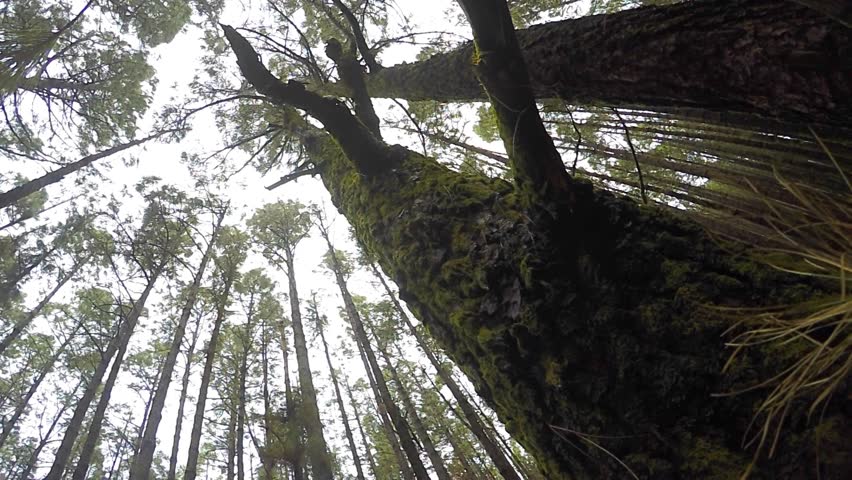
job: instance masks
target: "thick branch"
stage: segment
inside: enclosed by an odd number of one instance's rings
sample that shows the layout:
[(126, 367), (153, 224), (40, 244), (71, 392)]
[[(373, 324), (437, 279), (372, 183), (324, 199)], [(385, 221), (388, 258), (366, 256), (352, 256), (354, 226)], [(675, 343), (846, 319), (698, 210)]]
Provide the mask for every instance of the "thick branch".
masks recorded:
[(319, 170), (316, 168), (307, 168), (305, 169), (299, 170), (283, 176), (275, 183), (266, 187), (267, 190), (272, 190), (292, 181), (297, 179), (303, 176), (319, 174)]
[(515, 180), (530, 201), (541, 196), (552, 199), (565, 196), (569, 189), (570, 179), (550, 136), (544, 127), (536, 105), (527, 70), (514, 30), (508, 6), (504, 0), (475, 1), (469, 0), (459, 0), (473, 29), (475, 46), (474, 65), (477, 76), (485, 88), (497, 117), (499, 130), (509, 157)]
[(260, 93), (276, 103), (289, 105), (303, 110), (320, 121), (361, 173), (372, 173), (386, 169), (393, 163), (393, 156), (387, 146), (376, 138), (363, 123), (354, 116), (344, 104), (334, 99), (324, 97), (306, 90), (303, 84), (291, 79), (287, 84), (277, 78), (263, 65), (258, 54), (245, 38), (230, 26), (222, 25), (226, 37), (237, 57), (238, 64), (243, 75), (250, 84)]

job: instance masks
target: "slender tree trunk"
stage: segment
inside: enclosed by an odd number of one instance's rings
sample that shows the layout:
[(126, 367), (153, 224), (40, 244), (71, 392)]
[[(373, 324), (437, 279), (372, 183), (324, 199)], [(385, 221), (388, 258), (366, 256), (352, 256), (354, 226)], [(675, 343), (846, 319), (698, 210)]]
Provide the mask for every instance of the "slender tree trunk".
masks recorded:
[(229, 272), (227, 276), (221, 297), (217, 302), (217, 311), (212, 332), (206, 348), (205, 361), (194, 417), (187, 463), (184, 476), (184, 480), (194, 480), (197, 476), (197, 467), (200, 450), (202, 430), (207, 397), (222, 324), (226, 318), (228, 301), (236, 272)]
[(235, 457), (237, 448), (236, 435), (237, 413), (236, 409), (229, 409), (229, 419), (227, 435), (227, 451), (226, 474), (226, 480), (234, 480), (235, 476)]
[(218, 235), (227, 211), (223, 209), (217, 216), (215, 225), (206, 249), (191, 285), (174, 333), (169, 351), (164, 361), (162, 371), (157, 384), (151, 409), (144, 428), (139, 451), (134, 458), (129, 476), (129, 480), (148, 480), (156, 446), (156, 436), (174, 370), (186, 331), (186, 326), (194, 306)]
[(168, 133), (174, 132), (176, 130), (169, 130), (136, 140), (112, 147), (98, 153), (86, 156), (77, 161), (62, 167), (12, 189), (6, 192), (0, 194), (0, 208), (4, 208), (44, 188), (49, 185), (59, 182), (67, 175), (78, 171), (98, 160), (105, 158), (135, 146), (139, 145)]
[[(35, 448), (31, 453), (27, 462), (20, 476), (20, 480), (30, 480), (30, 474), (36, 465), (41, 452), (48, 443), (53, 432), (64, 414), (71, 406), (73, 402), (70, 401), (61, 407), (51, 422), (47, 430), (42, 436)], [(74, 394), (79, 390), (83, 383), (82, 380), (75, 388), (69, 398), (73, 398)]]
[(344, 426), (346, 436), (356, 469), (356, 475), (359, 480), (365, 480), (364, 474), (352, 431), (349, 425), (348, 418), (340, 390), (337, 375), (331, 359), (328, 346), (324, 334), (324, 330), (321, 319), (316, 307), (316, 300), (314, 299), (311, 305), (317, 331), (319, 332), (332, 381), (337, 403)]
[(412, 468), (415, 477), (419, 480), (426, 480), (430, 478), (419, 456), (419, 452), (411, 435), (408, 423), (402, 415), (391, 396), (380, 367), (369, 343), (366, 331), (347, 286), (333, 246), (327, 234), (323, 233), (329, 248), (332, 269), (344, 301), (345, 309), (357, 341), (361, 346), (370, 368), (373, 374), (376, 385), (399, 438), (401, 446)]
[(15, 323), (12, 329), (0, 342), (0, 356), (11, 345), (41, 312), (66, 283), (74, 277), (88, 262), (91, 258), (91, 254), (76, 262), (69, 272), (63, 276), (50, 292), (29, 312), (22, 319)]
[(128, 415), (123, 426), (120, 444), (116, 449), (116, 453), (111, 463), (109, 471), (106, 477), (106, 480), (111, 480), (117, 468), (122, 462), (126, 448), (129, 443), (126, 439), (128, 429), (130, 425), (130, 416)]
[(18, 421), (24, 412), (43, 381), (52, 370), (57, 360), (65, 350), (80, 326), (79, 323), (70, 334), (66, 340), (61, 344), (42, 367), (37, 376), (33, 381), (25, 394), (16, 405), (12, 415), (4, 420), (0, 434), (0, 449), (1, 449), (14, 429)]
[(193, 357), (200, 331), (201, 318), (199, 316), (193, 332), (191, 341), (186, 356), (186, 362), (182, 378), (181, 391), (179, 399), (177, 416), (174, 431), (172, 447), (169, 464), (169, 470), (167, 480), (175, 480), (180, 441), (185, 407), (187, 397)]
[(390, 416), (386, 404), (386, 398), (381, 393), (375, 379), (375, 374), (360, 342), (356, 340), (356, 344), (362, 361), (373, 396), (376, 402), (376, 406), (383, 430), (393, 452), (401, 473), (403, 480), (414, 480), (414, 473), (400, 444), (400, 440)]
[(292, 246), (285, 249), (292, 325), (294, 336), (294, 345), (297, 361), (303, 411), (306, 417), (307, 443), (307, 457), (310, 464), (314, 478), (318, 480), (331, 480), (333, 476), (333, 468), (324, 436), (311, 372), (307, 347), (301, 316), (295, 275), (293, 251)]
[(123, 343), (118, 349), (94, 412), (90, 424), (87, 436), (79, 455), (77, 463), (72, 475), (72, 480), (86, 480), (89, 469), (91, 460), (98, 443), (103, 423), (110, 400), (113, 388), (120, 372), (127, 349), (129, 343)]
[(519, 476), (509, 460), (503, 453), (499, 447), (488, 434), (478, 415), (450, 373), (438, 360), (421, 333), (415, 327), (382, 274), (375, 265), (371, 263), (370, 267), (374, 274), (378, 278), (386, 292), (388, 297), (394, 305), (398, 314), (416, 340), (419, 346), (442, 380), (448, 387), (456, 400), (472, 432), (480, 442), (483, 448), (502, 476), (507, 480), (520, 480)]
[(377, 470), (375, 462), (368, 439), (363, 429), (361, 421), (361, 415), (354, 397), (344, 373), (343, 381), (348, 397), (349, 401), (353, 411), (356, 424), (364, 446), (369, 467), (373, 478), (376, 478), (376, 474)]
[(245, 329), (245, 335), (242, 345), (242, 349), (238, 374), (237, 409), (236, 440), (237, 468), (237, 480), (245, 480), (245, 474), (244, 455), (245, 451), (244, 444), (245, 431), (247, 394), (248, 360), (252, 338), (252, 322), (254, 314), (255, 303), (254, 294), (252, 293), (249, 304)]
[(370, 330), (377, 343), (377, 347), (384, 360), (393, 380), (397, 385), (397, 390), (413, 427), (416, 435), (423, 445), (439, 480), (450, 480), (450, 476), (447, 470), (443, 459), (437, 450), (425, 426), (422, 422), (417, 412), (418, 411), (406, 387), (402, 382), (396, 369), (392, 364), (386, 349), (382, 347), (374, 331)]
[[(265, 317), (261, 326), (261, 354), (262, 376), (263, 413), (264, 437), (266, 443), (268, 446), (270, 442), (271, 420), (271, 401), (269, 387), (269, 379), (268, 350), (270, 339), (268, 335), (268, 325)], [(258, 450), (264, 471), (264, 480), (272, 480), (274, 468), (268, 461), (266, 453)]]
[(140, 315), (141, 315), (148, 297), (163, 269), (159, 268), (151, 276), (144, 290), (134, 304), (132, 309), (127, 318), (122, 324), (117, 334), (110, 342), (88, 384), (82, 396), (78, 401), (71, 419), (66, 429), (61, 443), (55, 454), (54, 460), (51, 468), (44, 480), (60, 480), (66, 468), (78, 436), (83, 425), (87, 411), (99, 388), (104, 374), (111, 360), (120, 347), (126, 348)]
[[(283, 319), (276, 324), (279, 331), (279, 335), (282, 352), (284, 376), (285, 388), (285, 406), (288, 418), (293, 418), (294, 413), (294, 403), (290, 379), (288, 345), (285, 326)], [(296, 462), (293, 466), (293, 480), (302, 480), (303, 476), (303, 467), (297, 458)]]
[(478, 478), (470, 461), (469, 461), (465, 452), (461, 445), (457, 442), (452, 433), (448, 428), (444, 427), (444, 433), (445, 437), (450, 444), (453, 450), (453, 454), (458, 460), (464, 470), (465, 476), (461, 478), (466, 480)]
[[(539, 25), (516, 31), (529, 71), (536, 98), (560, 98), (572, 104), (601, 104), (623, 107), (689, 107), (715, 111), (753, 113), (794, 122), (813, 122), (849, 126), (852, 115), (852, 77), (848, 54), (852, 39), (849, 29), (817, 13), (780, 0), (714, 0), (637, 8), (607, 15), (596, 15)], [(366, 76), (371, 96), (442, 101), (485, 101), (486, 97), (470, 66), (474, 46), (467, 44), (457, 50), (419, 62), (388, 67)], [(672, 73), (661, 78), (660, 71)]]

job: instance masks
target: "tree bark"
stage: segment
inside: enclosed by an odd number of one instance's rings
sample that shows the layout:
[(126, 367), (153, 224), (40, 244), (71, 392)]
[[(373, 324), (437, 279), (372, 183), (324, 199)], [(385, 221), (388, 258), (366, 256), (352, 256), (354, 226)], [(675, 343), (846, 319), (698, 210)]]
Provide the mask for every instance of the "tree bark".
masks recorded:
[(164, 361), (163, 366), (152, 402), (152, 406), (144, 427), (139, 452), (134, 458), (129, 475), (129, 480), (148, 480), (156, 446), (156, 436), (177, 360), (186, 331), (186, 327), (193, 308), (210, 259), (212, 255), (214, 246), (227, 210), (223, 209), (217, 216), (215, 225), (207, 246), (189, 289), (188, 294), (175, 329), (169, 351)]
[(353, 395), (350, 387), (344, 373), (344, 385), (347, 392), (348, 398), (354, 414), (356, 424), (364, 446), (368, 463), (373, 478), (375, 478), (377, 469), (368, 439), (363, 429), (361, 421), (361, 416), (356, 402)]
[[(370, 160), (366, 154), (321, 134), (306, 140), (306, 148), (335, 204), (350, 222), (359, 241), (400, 288), (400, 296), (467, 375), (510, 432), (538, 460), (548, 478), (605, 479), (634, 475), (641, 478), (736, 478), (750, 465), (753, 454), (740, 446), (764, 393), (753, 390), (730, 396), (711, 395), (753, 387), (778, 373), (774, 368), (795, 358), (798, 345), (754, 348), (722, 374), (728, 355), (722, 337), (731, 324), (708, 306), (753, 307), (802, 301), (816, 292), (809, 285), (725, 252), (693, 223), (573, 181), (567, 204), (527, 205), (529, 194), (502, 180), (454, 172), (433, 160), (401, 147), (376, 148), (373, 137), (369, 154), (383, 157)], [(759, 457), (753, 475), (766, 478), (812, 476), (818, 456), (822, 478), (843, 478), (850, 467), (849, 446), (840, 442), (849, 415), (831, 403), (818, 427), (807, 424), (803, 408), (788, 411), (788, 433), (771, 458)], [(247, 81), (277, 102), (291, 102), (279, 90), (291, 91), (260, 65), (257, 56), (244, 40), (234, 48)], [(688, 31), (697, 24), (687, 22), (669, 25), (671, 32)], [(684, 7), (693, 10), (722, 5), (709, 0)], [(364, 339), (363, 327), (353, 321), (356, 335)], [(799, 12), (796, 22), (809, 23), (808, 14)], [(528, 139), (504, 137), (505, 144)], [(382, 168), (364, 168), (371, 161)]]
[(296, 284), (293, 252), (291, 247), (285, 249), (292, 325), (294, 336), (294, 348), (296, 355), (303, 410), (307, 418), (306, 424), (307, 436), (307, 456), (312, 468), (313, 476), (319, 480), (333, 480), (333, 469), (324, 437), (309, 360), (305, 335), (301, 318), (298, 293)]
[(176, 480), (177, 460), (179, 449), (185, 406), (188, 393), (189, 382), (195, 349), (199, 335), (201, 319), (199, 318), (197, 321), (188, 350), (186, 353), (186, 363), (182, 378), (181, 391), (179, 399), (177, 416), (174, 431), (172, 447), (169, 463), (169, 470), (167, 476), (167, 480)]
[[(712, 0), (646, 7), (605, 15), (596, 15), (535, 26), (516, 32), (531, 76), (531, 85), (537, 98), (560, 98), (571, 104), (593, 104), (626, 107), (681, 107), (733, 113), (750, 113), (783, 120), (849, 126), (852, 115), (852, 81), (848, 51), (852, 46), (851, 30), (814, 11), (787, 2), (772, 0)], [(416, 63), (391, 66), (366, 76), (371, 96), (423, 100), (452, 101), (486, 101), (486, 96), (471, 67), (472, 45), (468, 44), (456, 50)]]
[(330, 373), (337, 403), (344, 426), (345, 433), (356, 470), (356, 475), (359, 480), (365, 480), (363, 470), (354, 439), (349, 423), (348, 418), (340, 390), (336, 372), (333, 365), (329, 351), (328, 345), (324, 335), (324, 330), (322, 325), (322, 321), (316, 308), (315, 299), (312, 308), (317, 330), (323, 345), (324, 352)]
[(131, 337), (149, 295), (163, 269), (159, 269), (151, 275), (145, 288), (134, 304), (131, 311), (109, 344), (85, 389), (83, 395), (78, 401), (73, 414), (65, 431), (62, 441), (55, 454), (52, 466), (44, 480), (61, 480), (86, 416), (87, 410), (98, 391), (104, 374), (112, 358), (121, 347), (125, 348)]
[(521, 480), (509, 460), (488, 434), (479, 417), (455, 380), (434, 355), (422, 335), (414, 326), (381, 273), (375, 265), (371, 263), (370, 267), (374, 274), (380, 281), (403, 322), (415, 338), (419, 346), (438, 373), (442, 380), (448, 387), (456, 400), (464, 416), (471, 431), (476, 437), (489, 457), (505, 480)]
[(194, 417), (187, 462), (184, 476), (184, 480), (195, 480), (197, 473), (197, 469), (206, 402), (222, 324), (227, 316), (226, 309), (229, 301), (230, 291), (237, 271), (227, 273), (221, 298), (217, 302), (217, 311), (213, 329), (206, 348), (205, 360)]

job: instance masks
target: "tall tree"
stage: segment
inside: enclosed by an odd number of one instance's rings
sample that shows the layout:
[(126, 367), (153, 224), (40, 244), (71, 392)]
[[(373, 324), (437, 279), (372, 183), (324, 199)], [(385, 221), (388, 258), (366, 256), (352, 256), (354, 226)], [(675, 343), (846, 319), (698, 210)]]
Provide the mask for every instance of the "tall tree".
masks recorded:
[[(438, 451), (434, 442), (419, 415), (417, 407), (408, 390), (408, 386), (403, 382), (387, 351), (387, 340), (380, 338), (372, 324), (367, 323), (367, 328), (375, 341), (379, 352), (383, 359), (393, 381), (396, 385), (396, 390), (406, 411), (417, 438), (422, 444), (429, 458), (437, 477), (441, 480), (450, 480), (450, 475), (446, 468), (444, 459)], [(370, 308), (369, 304), (363, 307)], [(373, 308), (373, 313), (377, 310)]]
[[(639, 208), (629, 200), (600, 192), (569, 176), (539, 116), (529, 78), (505, 2), (496, 0), (482, 3), (463, 2), (477, 49), (475, 73), (491, 99), (509, 161), (511, 182), (455, 172), (416, 152), (386, 144), (341, 102), (311, 92), (294, 82), (284, 83), (267, 71), (248, 42), (229, 26), (224, 29), (245, 78), (271, 102), (301, 108), (321, 123), (326, 133), (314, 130), (305, 148), (335, 203), (354, 227), (357, 238), (400, 287), (402, 297), (474, 383), (505, 424), (552, 478), (617, 478), (629, 473), (657, 478), (736, 476), (750, 464), (752, 456), (738, 447), (755, 413), (758, 391), (710, 398), (712, 392), (742, 390), (774, 377), (775, 360), (793, 355), (794, 345), (753, 351), (754, 356), (739, 358), (735, 369), (722, 373), (728, 355), (721, 336), (728, 326), (707, 305), (751, 307), (800, 298), (814, 291), (780, 274), (721, 251), (698, 226), (670, 214)], [(817, 428), (799, 421), (806, 413), (792, 408), (789, 441), (776, 446), (772, 459), (758, 459), (759, 470), (770, 477), (781, 471), (803, 472), (817, 460), (813, 440)], [(821, 447), (822, 468), (827, 476), (840, 476), (845, 446)], [(831, 405), (820, 428), (835, 431), (847, 416)], [(703, 2), (685, 8), (722, 5)], [(712, 454), (719, 462), (700, 461)], [(672, 27), (672, 33), (693, 30)], [(768, 58), (770, 67), (783, 63)]]
[(156, 436), (178, 355), (184, 339), (187, 324), (196, 301), (201, 284), (207, 269), (207, 265), (212, 255), (216, 239), (222, 227), (222, 223), (228, 210), (226, 206), (213, 207), (216, 211), (211, 234), (192, 282), (188, 288), (185, 301), (174, 332), (170, 348), (164, 362), (153, 400), (151, 409), (144, 428), (139, 451), (132, 464), (129, 479), (134, 480), (147, 480), (149, 476), (151, 465), (156, 447)]
[(183, 423), (185, 406), (188, 394), (189, 384), (194, 358), (195, 350), (201, 327), (201, 318), (205, 312), (196, 308), (197, 316), (196, 321), (189, 344), (185, 353), (185, 360), (184, 371), (182, 376), (180, 396), (178, 402), (178, 408), (173, 437), (171, 453), (169, 459), (169, 468), (167, 480), (175, 480), (177, 477), (177, 470), (178, 456)]
[(309, 302), (308, 307), (311, 313), (321, 340), (329, 371), (335, 393), (335, 397), (344, 427), (344, 430), (356, 470), (357, 479), (361, 480), (365, 479), (360, 459), (352, 431), (349, 424), (348, 418), (341, 393), (337, 376), (329, 351), (328, 345), (325, 336), (323, 323), (327, 320), (319, 315), (315, 294)]
[(307, 455), (314, 477), (323, 480), (330, 480), (334, 474), (331, 459), (323, 433), (310, 366), (306, 340), (300, 310), (295, 268), (295, 249), (298, 243), (307, 236), (310, 226), (309, 214), (303, 205), (293, 202), (279, 202), (259, 208), (248, 223), (256, 240), (262, 248), (263, 255), (275, 265), (286, 270), (288, 280), (292, 327), (294, 334), (294, 349), (296, 354), (303, 407), (307, 416)]
[(382, 402), (392, 422), (398, 436), (402, 448), (415, 476), (419, 480), (429, 479), (429, 475), (419, 456), (419, 452), (408, 423), (393, 400), (381, 369), (369, 341), (363, 322), (348, 288), (345, 276), (347, 272), (351, 273), (351, 264), (348, 269), (342, 261), (342, 257), (334, 248), (330, 238), (329, 233), (321, 215), (317, 215), (317, 224), (321, 234), (328, 246), (328, 253), (326, 257), (326, 266), (334, 275), (344, 302), (345, 312), (355, 336), (355, 340), (366, 360), (366, 366), (372, 375), (380, 397), (376, 400)]
[(216, 315), (212, 331), (205, 350), (205, 362), (200, 383), (190, 441), (188, 457), (184, 476), (184, 480), (194, 480), (198, 474), (198, 466), (201, 444), (201, 438), (208, 393), (218, 346), (221, 329), (227, 315), (227, 308), (231, 301), (232, 288), (239, 275), (239, 269), (246, 256), (245, 252), (248, 238), (244, 233), (232, 227), (225, 227), (218, 238), (218, 253), (214, 260), (216, 284), (214, 291), (213, 301), (216, 311)]

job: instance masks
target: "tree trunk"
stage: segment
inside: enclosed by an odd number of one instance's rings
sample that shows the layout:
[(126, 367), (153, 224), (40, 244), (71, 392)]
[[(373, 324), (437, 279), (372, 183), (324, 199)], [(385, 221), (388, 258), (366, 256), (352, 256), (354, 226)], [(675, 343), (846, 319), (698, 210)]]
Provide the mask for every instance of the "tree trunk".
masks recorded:
[(38, 375), (32, 382), (26, 393), (17, 403), (11, 416), (4, 419), (2, 427), (0, 431), (0, 449), (1, 449), (14, 429), (18, 421), (23, 414), (32, 398), (37, 391), (43, 381), (52, 370), (59, 357), (65, 350), (68, 345), (73, 338), (80, 326), (79, 323), (68, 337), (57, 349), (46, 363), (41, 369)]
[(219, 232), (227, 211), (223, 209), (217, 216), (215, 225), (206, 249), (191, 285), (174, 333), (169, 351), (165, 359), (153, 399), (152, 406), (144, 427), (139, 451), (132, 462), (129, 480), (148, 480), (156, 446), (156, 436), (174, 370), (186, 331), (186, 327), (196, 301), (199, 290)]
[(365, 328), (347, 286), (334, 249), (327, 235), (324, 235), (329, 248), (332, 269), (344, 301), (345, 311), (356, 338), (356, 342), (360, 345), (368, 363), (369, 368), (372, 372), (377, 387), (388, 414), (399, 437), (401, 446), (411, 466), (417, 480), (426, 480), (430, 478), (419, 456), (419, 452), (412, 437), (408, 423), (402, 415), (391, 396), (380, 367), (369, 343)]
[(397, 390), (402, 401), (404, 407), (408, 412), (408, 417), (410, 420), (417, 438), (421, 441), (439, 480), (450, 480), (450, 476), (447, 470), (443, 459), (437, 450), (426, 428), (419, 417), (417, 409), (406, 387), (402, 382), (395, 367), (392, 365), (391, 360), (385, 348), (381, 346), (375, 333), (371, 328), (371, 332), (377, 343), (377, 347), (384, 360), (393, 380), (397, 385)]
[(167, 480), (176, 480), (177, 459), (179, 451), (180, 439), (182, 428), (185, 406), (187, 397), (193, 357), (200, 331), (201, 318), (199, 317), (196, 324), (188, 350), (186, 353), (186, 363), (182, 378), (181, 391), (179, 399), (178, 409), (169, 464), (169, 468)]
[(235, 458), (237, 446), (236, 443), (236, 434), (237, 412), (233, 409), (229, 409), (229, 419), (227, 435), (227, 450), (226, 473), (226, 480), (234, 480), (235, 476)]
[(361, 344), (356, 339), (356, 345), (360, 355), (373, 396), (376, 402), (376, 406), (382, 428), (393, 452), (401, 473), (401, 477), (405, 480), (414, 480), (414, 473), (400, 444), (400, 440), (390, 416), (386, 404), (386, 399), (379, 390), (372, 367), (366, 356), (364, 349)]
[[(294, 418), (294, 404), (290, 379), (289, 363), (288, 356), (288, 344), (286, 334), (286, 330), (283, 319), (277, 323), (282, 353), (285, 388), (285, 406), (288, 418)], [(303, 480), (303, 467), (298, 460), (293, 466), (293, 480)]]
[[(263, 413), (264, 440), (268, 446), (270, 442), (271, 418), (272, 413), (271, 408), (271, 400), (269, 388), (269, 377), (268, 350), (270, 339), (268, 335), (268, 325), (265, 317), (261, 326), (261, 355), (262, 377)], [(274, 466), (270, 464), (265, 453), (259, 449), (258, 450), (264, 471), (264, 480), (272, 480), (273, 476)]]
[(245, 335), (242, 345), (242, 349), (238, 374), (237, 408), (236, 441), (237, 467), (237, 480), (245, 480), (244, 450), (245, 427), (247, 414), (246, 410), (247, 396), (248, 359), (250, 351), (250, 346), (252, 342), (252, 323), (255, 305), (254, 298), (254, 293), (252, 293), (250, 299), (248, 311), (246, 316)]
[[(745, 390), (769, 379), (797, 356), (802, 344), (754, 347), (722, 373), (729, 355), (723, 338), (731, 323), (708, 305), (743, 308), (795, 303), (820, 293), (800, 280), (724, 252), (694, 223), (592, 188), (585, 182), (569, 180), (563, 199), (529, 185), (456, 172), (403, 147), (378, 146), (375, 137), (363, 137), (359, 150), (357, 119), (340, 107), (272, 77), (245, 39), (226, 29), (244, 76), (263, 94), (279, 102), (299, 105), (311, 111), (340, 142), (320, 133), (304, 144), (334, 202), (353, 227), (358, 240), (400, 287), (400, 296), (464, 372), (510, 432), (539, 462), (548, 478), (603, 479), (634, 476), (655, 479), (739, 477), (755, 456), (741, 447), (764, 393), (755, 389), (724, 397), (712, 394)], [(823, 478), (843, 478), (850, 467), (849, 446), (840, 442), (849, 415), (831, 403), (818, 426), (806, 423), (806, 412), (797, 407), (787, 412), (785, 441), (778, 444), (773, 458), (760, 458), (751, 473), (763, 478), (812, 477), (818, 457)], [(500, 127), (506, 149), (534, 170), (538, 145), (525, 135), (513, 138), (509, 113), (504, 107)], [(694, 44), (715, 31), (736, 31), (736, 26), (719, 25), (702, 32), (692, 20), (669, 25), (669, 32), (695, 32)], [(723, 4), (709, 1), (675, 5), (695, 12)], [(512, 34), (511, 28), (490, 32), (499, 43)], [(536, 107), (525, 93), (525, 109), (513, 112), (519, 118)], [(807, 12), (796, 12), (797, 25), (812, 21)], [(499, 71), (479, 75), (500, 83)], [(487, 64), (505, 62), (510, 59), (489, 55)], [(608, 37), (619, 38), (619, 31), (607, 23)], [(353, 326), (359, 339), (364, 339), (363, 327), (356, 321)], [(522, 91), (524, 86), (510, 81), (506, 89)], [(728, 10), (735, 17), (752, 6)], [(650, 22), (643, 26), (653, 32), (659, 23)], [(664, 69), (674, 75), (681, 67)], [(785, 99), (783, 90), (772, 98)]]
[[(600, 104), (623, 107), (685, 107), (716, 111), (753, 113), (784, 120), (849, 126), (852, 113), (852, 76), (848, 52), (852, 45), (850, 30), (819, 13), (779, 0), (711, 0), (639, 8), (606, 15), (597, 15), (539, 25), (517, 31), (536, 98), (560, 98), (572, 104)], [(473, 48), (469, 43), (457, 50), (419, 62), (388, 67), (366, 77), (371, 96), (439, 101), (486, 101), (486, 96), (471, 67)]]
[(507, 480), (521, 480), (509, 460), (503, 453), (499, 447), (487, 433), (479, 417), (453, 377), (439, 361), (429, 347), (422, 335), (414, 326), (387, 283), (384, 277), (375, 265), (371, 263), (370, 266), (374, 274), (381, 282), (388, 296), (393, 303), (399, 316), (415, 338), (419, 346), (438, 373), (443, 382), (447, 385), (458, 404), (472, 432), (482, 445), (485, 451), (494, 463), (501, 475)]
[(377, 469), (375, 461), (372, 453), (371, 448), (361, 422), (361, 416), (356, 402), (353, 395), (350, 387), (344, 373), (344, 385), (347, 392), (349, 401), (353, 411), (357, 427), (363, 443), (371, 473), (373, 478), (375, 478)]
[[(362, 177), (332, 144), (322, 139), (312, 145), (312, 154), (323, 164), (322, 178), (334, 201), (354, 226), (356, 235), (400, 287), (400, 294), (471, 380), (515, 438), (536, 457), (549, 477), (616, 478), (625, 474), (624, 467), (606, 452), (559, 428), (591, 435), (607, 435), (603, 448), (628, 463), (637, 475), (665, 478), (738, 475), (751, 461), (739, 444), (752, 418), (754, 393), (713, 399), (709, 395), (755, 384), (771, 376), (770, 367), (748, 367), (731, 374), (720, 374), (728, 354), (721, 338), (729, 324), (706, 310), (705, 305), (757, 306), (769, 302), (788, 303), (802, 297), (806, 289), (742, 260), (736, 260), (719, 250), (697, 226), (655, 210), (637, 208), (632, 202), (579, 185), (573, 216), (552, 228), (524, 219), (513, 187), (501, 180), (457, 174), (411, 151), (397, 169), (382, 175)], [(813, 436), (813, 429), (763, 465), (769, 472), (803, 468), (799, 455), (815, 455), (805, 439)], [(709, 463), (696, 460), (717, 451), (726, 461)], [(691, 424), (689, 436), (683, 429), (684, 422)], [(539, 243), (546, 238), (560, 238), (552, 243)]]
[(54, 183), (61, 181), (64, 177), (81, 169), (99, 160), (159, 137), (165, 134), (174, 132), (176, 130), (168, 130), (136, 140), (115, 146), (98, 153), (86, 156), (79, 160), (59, 168), (44, 175), (5, 192), (0, 193), (0, 208), (4, 208)]
[[(31, 471), (37, 466), (37, 461), (40, 454), (49, 441), (52, 433), (58, 424), (64, 414), (70, 407), (72, 403), (70, 400), (69, 402), (61, 406), (48, 428), (43, 434), (36, 447), (31, 453), (26, 465), (19, 478), (23, 480), (29, 480)], [(72, 398), (82, 385), (82, 381), (75, 387), (74, 392), (68, 398)]]
[(77, 463), (72, 475), (72, 480), (86, 480), (91, 460), (97, 446), (106, 412), (115, 383), (120, 372), (127, 349), (129, 343), (123, 343), (118, 349), (105, 384), (102, 391), (90, 424), (87, 436), (79, 455)]
[(199, 455), (202, 430), (207, 397), (222, 324), (226, 318), (228, 301), (236, 272), (232, 272), (227, 275), (221, 297), (217, 301), (217, 311), (213, 329), (206, 348), (205, 364), (201, 380), (192, 429), (187, 463), (184, 476), (184, 480), (195, 480), (197, 473), (197, 466)]
[(91, 258), (91, 254), (75, 263), (71, 270), (67, 274), (63, 276), (50, 292), (24, 317), (15, 324), (12, 329), (0, 342), (0, 355), (13, 343), (29, 325), (41, 312), (44, 308), (66, 283), (74, 277)]
[(82, 396), (78, 401), (73, 414), (66, 429), (61, 443), (55, 454), (54, 460), (51, 468), (44, 480), (60, 480), (62, 477), (73, 450), (74, 445), (82, 427), (88, 408), (98, 391), (104, 374), (112, 358), (120, 348), (126, 348), (149, 295), (163, 269), (159, 269), (151, 275), (145, 288), (137, 300), (127, 318), (122, 324), (117, 334), (110, 342), (88, 384)]
[(359, 480), (365, 480), (361, 463), (358, 453), (353, 434), (348, 422), (348, 417), (344, 405), (340, 390), (336, 372), (331, 359), (327, 343), (324, 334), (324, 330), (322, 325), (322, 321), (316, 308), (315, 299), (312, 305), (314, 318), (319, 335), (322, 342), (325, 355), (330, 373), (338, 407), (340, 412), (342, 421), (344, 425), (345, 433), (356, 469), (356, 475)]
[(302, 323), (295, 276), (293, 252), (291, 247), (285, 249), (292, 325), (294, 336), (294, 347), (297, 360), (299, 383), (301, 389), (302, 407), (306, 417), (307, 443), (307, 457), (312, 469), (313, 477), (319, 480), (333, 480), (333, 469), (325, 440), (323, 434), (321, 421), (310, 366), (305, 336)]

